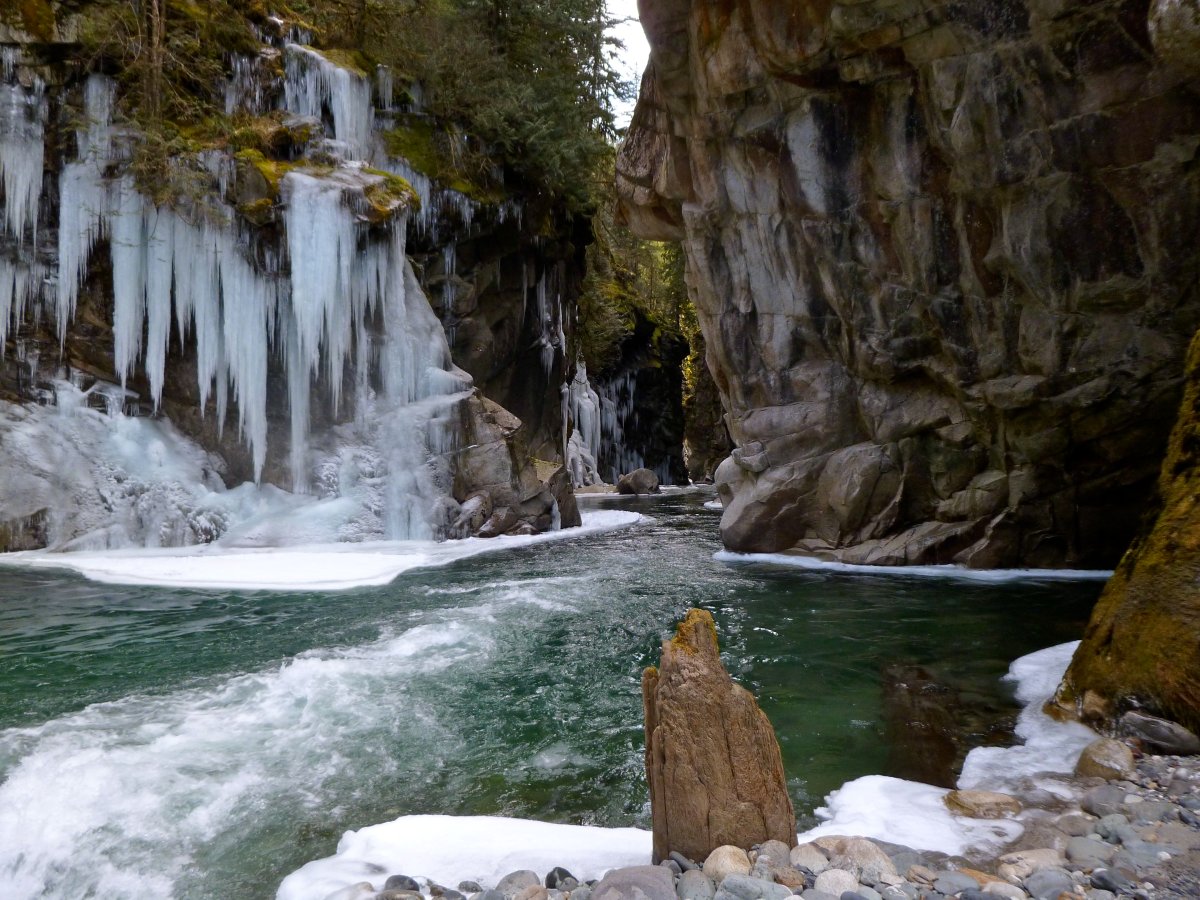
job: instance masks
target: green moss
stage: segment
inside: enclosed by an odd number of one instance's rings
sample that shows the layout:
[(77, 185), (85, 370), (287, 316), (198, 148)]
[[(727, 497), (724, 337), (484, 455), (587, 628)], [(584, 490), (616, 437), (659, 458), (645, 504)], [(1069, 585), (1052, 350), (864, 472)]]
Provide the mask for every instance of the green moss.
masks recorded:
[(320, 55), (338, 67), (349, 71), (363, 78), (367, 78), (375, 68), (374, 63), (360, 50), (341, 48), (333, 48), (321, 49), (307, 45), (306, 48)]
[(252, 148), (236, 152), (235, 157), (239, 162), (253, 166), (263, 177), (269, 186), (272, 197), (278, 197), (281, 183), (284, 176), (289, 172), (301, 167), (301, 165), (293, 162), (269, 159), (260, 151)]
[(364, 193), (370, 205), (371, 213), (370, 218), (372, 222), (377, 224), (388, 219), (399, 209), (420, 209), (420, 198), (409, 182), (403, 178), (392, 173), (372, 168), (363, 170), (370, 174), (380, 176), (383, 180), (367, 187)]
[(436, 147), (433, 126), (426, 122), (416, 122), (388, 130), (383, 133), (386, 148), (389, 155), (407, 160), (410, 165), (419, 172), (432, 178), (436, 178), (440, 172), (442, 167)]
[(439, 148), (439, 131), (427, 120), (414, 120), (383, 132), (386, 150), (390, 156), (404, 159), (417, 171), (436, 181), (443, 186), (463, 194), (480, 203), (494, 204), (503, 200), (504, 195), (498, 188), (477, 182), (456, 169)]
[(22, 25), (26, 32), (41, 41), (49, 42), (53, 40), (56, 28), (56, 21), (54, 12), (49, 0), (20, 0), (19, 8)]
[(274, 202), (269, 198), (263, 198), (238, 205), (238, 212), (251, 223), (257, 226), (264, 226), (272, 220), (274, 212)]

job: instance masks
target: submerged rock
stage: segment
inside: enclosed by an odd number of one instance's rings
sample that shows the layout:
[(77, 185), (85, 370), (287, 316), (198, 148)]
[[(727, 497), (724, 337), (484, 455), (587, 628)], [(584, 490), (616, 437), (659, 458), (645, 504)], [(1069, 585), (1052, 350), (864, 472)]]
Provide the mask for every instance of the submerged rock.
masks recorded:
[(786, 784), (779, 747), (772, 727), (750, 693), (733, 681), (721, 664), (714, 622), (710, 614), (693, 608), (679, 626), (673, 640), (663, 642), (661, 668), (646, 668), (642, 678), (646, 742), (645, 759), (653, 822), (654, 860), (658, 862), (675, 850), (692, 859), (705, 859), (722, 844), (745, 848), (775, 838), (790, 847), (796, 844), (795, 819)]
[(639, 468), (629, 473), (621, 475), (616, 482), (616, 489), (618, 494), (647, 494), (658, 493), (660, 488), (658, 476), (648, 468)]

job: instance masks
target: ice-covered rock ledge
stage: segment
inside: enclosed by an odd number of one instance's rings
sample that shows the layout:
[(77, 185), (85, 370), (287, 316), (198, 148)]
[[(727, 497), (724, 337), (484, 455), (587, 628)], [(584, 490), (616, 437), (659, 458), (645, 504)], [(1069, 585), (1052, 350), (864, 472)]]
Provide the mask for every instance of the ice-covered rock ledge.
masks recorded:
[(418, 896), (479, 900), (622, 900), (642, 894), (645, 900), (782, 900), (796, 893), (808, 900), (851, 899), (845, 891), (865, 900), (916, 900), (920, 897), (1010, 898), (1071, 896), (1099, 900), (1138, 890), (1147, 898), (1200, 897), (1200, 757), (1145, 756), (1126, 779), (1111, 782), (1074, 774), (1082, 751), (1096, 740), (1097, 734), (1078, 724), (1056, 722), (1042, 711), (1077, 645), (1065, 643), (1014, 661), (1008, 676), (1024, 706), (1017, 725), (1021, 746), (977, 749), (968, 758), (960, 784), (964, 802), (981, 802), (966, 789), (1006, 792), (988, 818), (954, 815), (946, 803), (947, 790), (876, 775), (857, 779), (830, 795), (821, 826), (800, 835), (797, 849), (772, 841), (750, 852), (722, 847), (701, 863), (674, 855), (661, 866), (650, 867), (651, 834), (637, 829), (607, 829), (485, 817), (410, 816), (344, 834), (335, 856), (311, 862), (284, 879), (277, 900), (417, 900)]

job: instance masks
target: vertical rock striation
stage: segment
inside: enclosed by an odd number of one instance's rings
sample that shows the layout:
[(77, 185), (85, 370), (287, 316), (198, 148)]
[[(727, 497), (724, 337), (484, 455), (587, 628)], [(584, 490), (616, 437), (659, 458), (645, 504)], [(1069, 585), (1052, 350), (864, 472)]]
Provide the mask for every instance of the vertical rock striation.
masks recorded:
[(1087, 0), (1068, 4), (1030, 0), (897, 0), (706, 3), (658, 0), (640, 6), (653, 53), (617, 170), (623, 217), (643, 237), (684, 241), (689, 285), (735, 449), (719, 470), (724, 542), (740, 551), (798, 550), (864, 563), (958, 562), (976, 566), (1105, 566), (1119, 558), (1152, 487), (1178, 399), (1182, 358), (1200, 318), (1200, 270), (1194, 245), (1200, 218), (1200, 102), (1188, 58), (1194, 45), (1176, 24), (1194, 21), (1194, 3), (1160, 0), (1156, 8), (1175, 61), (1157, 57), (1148, 29), (1146, 0)]
[(692, 608), (671, 641), (664, 641), (660, 669), (646, 668), (642, 678), (646, 741), (646, 768), (652, 806), (654, 859), (656, 863), (675, 850), (694, 860), (703, 860), (718, 846), (733, 845), (745, 848), (773, 839), (795, 847), (796, 827), (777, 741), (769, 721), (748, 691), (734, 683), (720, 662), (715, 626), (710, 613)]

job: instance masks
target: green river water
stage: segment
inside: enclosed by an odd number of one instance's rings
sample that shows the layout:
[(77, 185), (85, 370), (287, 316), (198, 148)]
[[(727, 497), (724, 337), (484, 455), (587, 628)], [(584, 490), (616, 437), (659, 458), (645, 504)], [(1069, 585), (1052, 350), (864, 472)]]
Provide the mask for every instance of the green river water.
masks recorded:
[(711, 495), (688, 492), (620, 504), (653, 518), (623, 530), (507, 550), (403, 575), (388, 586), (329, 593), (204, 591), (99, 585), (68, 574), (0, 568), (0, 897), (250, 898), (272, 896), (280, 878), (306, 861), (332, 853), (341, 832), (411, 813), (503, 814), (575, 823), (647, 824), (649, 807), (642, 771), (641, 670), (657, 660), (659, 643), (690, 605), (714, 613), (728, 670), (756, 693), (777, 729), (799, 817), (807, 820), (826, 794), (847, 779), (886, 769), (879, 675), (886, 664), (915, 661), (962, 688), (965, 700), (991, 720), (1015, 710), (999, 678), (1018, 655), (1078, 637), (1100, 584), (1027, 581), (997, 584), (913, 577), (839, 574), (716, 562), (718, 513), (702, 506)]

